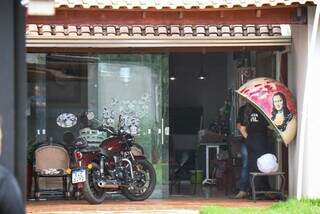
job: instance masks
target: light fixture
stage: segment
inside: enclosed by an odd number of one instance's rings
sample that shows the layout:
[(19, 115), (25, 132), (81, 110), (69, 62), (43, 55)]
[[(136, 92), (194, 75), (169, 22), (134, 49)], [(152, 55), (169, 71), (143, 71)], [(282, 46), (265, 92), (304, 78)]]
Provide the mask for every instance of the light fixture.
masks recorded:
[(205, 59), (204, 61), (205, 53), (203, 50), (201, 57), (201, 69), (199, 73), (197, 78), (200, 80), (204, 80), (208, 77), (207, 76), (204, 72), (204, 67)]
[[(172, 81), (176, 80), (176, 76), (174, 70), (175, 69), (174, 66), (171, 66), (171, 69), (168, 69), (173, 72), (170, 72), (169, 80), (170, 79)], [(174, 54), (172, 54), (171, 57), (172, 63), (176, 62), (174, 60)]]
[(205, 80), (207, 78), (205, 76), (201, 75), (197, 77), (199, 78), (197, 79), (201, 80)]
[(176, 77), (173, 75), (171, 75), (169, 79), (172, 81), (176, 80)]

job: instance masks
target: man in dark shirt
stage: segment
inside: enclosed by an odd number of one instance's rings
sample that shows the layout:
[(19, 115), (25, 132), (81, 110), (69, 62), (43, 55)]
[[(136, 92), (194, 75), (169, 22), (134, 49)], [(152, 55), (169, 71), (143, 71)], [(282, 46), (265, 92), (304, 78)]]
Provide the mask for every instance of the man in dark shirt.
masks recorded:
[[(246, 108), (244, 114), (244, 121), (242, 125), (246, 128), (243, 131), (246, 136), (246, 141), (248, 149), (248, 154), (249, 172), (258, 172), (259, 170), (257, 166), (257, 159), (264, 154), (269, 153), (269, 149), (267, 132), (269, 124), (261, 113), (255, 108), (250, 104)], [(257, 177), (256, 182), (256, 190), (265, 190), (270, 188), (269, 183), (267, 177)]]
[(248, 154), (247, 145), (245, 142), (245, 137), (246, 139), (247, 135), (245, 132), (245, 126), (243, 126), (244, 122), (244, 114), (247, 104), (245, 104), (240, 107), (238, 111), (238, 115), (236, 123), (236, 125), (241, 134), (243, 138), (241, 144), (241, 154), (242, 164), (240, 176), (239, 187), (239, 193), (234, 197), (237, 199), (245, 198), (247, 195), (248, 186), (249, 182), (249, 178), (248, 159)]

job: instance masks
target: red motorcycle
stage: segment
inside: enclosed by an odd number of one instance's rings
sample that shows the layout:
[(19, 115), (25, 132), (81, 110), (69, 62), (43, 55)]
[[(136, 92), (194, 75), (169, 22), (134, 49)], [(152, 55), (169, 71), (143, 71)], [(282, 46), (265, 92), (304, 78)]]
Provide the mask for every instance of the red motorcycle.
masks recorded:
[[(102, 141), (99, 146), (90, 146), (84, 137), (78, 137), (74, 142), (74, 152), (75, 166), (72, 170), (71, 174), (72, 178), (72, 183), (76, 186), (78, 190), (82, 191), (84, 199), (91, 204), (101, 204), (109, 194), (119, 191), (128, 199), (134, 201), (139, 201), (147, 199), (152, 193), (156, 184), (156, 174), (152, 164), (149, 162), (141, 152), (135, 152), (136, 145), (133, 136), (123, 131), (119, 126), (117, 132), (107, 127), (101, 125), (95, 128), (100, 131), (111, 133), (109, 137)], [(94, 114), (90, 112), (85, 114), (88, 120), (87, 122), (94, 120)]]

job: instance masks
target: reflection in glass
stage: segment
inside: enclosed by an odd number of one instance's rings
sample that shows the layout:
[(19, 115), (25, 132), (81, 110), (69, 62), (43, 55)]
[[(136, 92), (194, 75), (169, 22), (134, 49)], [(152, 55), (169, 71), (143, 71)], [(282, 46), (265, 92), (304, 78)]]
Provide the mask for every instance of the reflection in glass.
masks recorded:
[[(156, 55), (116, 54), (114, 55), (98, 55), (98, 59), (97, 71), (92, 71), (89, 75), (88, 93), (97, 95), (89, 97), (88, 102), (89, 109), (96, 110), (97, 118), (102, 119), (105, 125), (114, 127), (120, 125), (127, 132), (135, 136), (136, 142), (144, 148), (145, 154), (155, 167), (157, 175), (157, 185), (153, 197), (166, 197), (168, 194), (168, 172), (168, 154), (167, 141), (158, 129), (161, 129), (162, 119), (166, 120), (167, 110), (166, 110), (168, 102), (162, 102), (168, 98), (165, 85), (168, 80), (168, 60), (166, 55)], [(121, 121), (118, 120), (121, 114)]]

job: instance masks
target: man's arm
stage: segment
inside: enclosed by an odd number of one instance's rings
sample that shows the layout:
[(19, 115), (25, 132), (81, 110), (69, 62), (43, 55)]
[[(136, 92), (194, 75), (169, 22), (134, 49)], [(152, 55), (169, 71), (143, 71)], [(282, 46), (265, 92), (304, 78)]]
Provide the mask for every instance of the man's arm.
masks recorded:
[(244, 138), (247, 138), (248, 134), (245, 126), (243, 126), (239, 123), (237, 123), (237, 127), (241, 134)]

